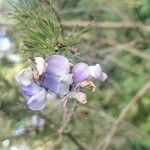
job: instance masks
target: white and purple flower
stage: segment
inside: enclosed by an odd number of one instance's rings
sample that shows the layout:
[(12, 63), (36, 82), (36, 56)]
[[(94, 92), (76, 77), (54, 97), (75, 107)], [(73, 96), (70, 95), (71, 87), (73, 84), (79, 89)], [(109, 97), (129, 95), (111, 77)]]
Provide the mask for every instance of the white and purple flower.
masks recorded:
[(86, 86), (92, 89), (96, 89), (95, 88), (94, 82), (89, 81), (93, 79), (104, 81), (106, 80), (107, 76), (102, 70), (99, 64), (97, 64), (94, 66), (89, 66), (86, 64), (81, 62), (73, 66), (71, 66), (68, 60), (68, 59), (61, 55), (51, 55), (44, 60), (44, 59), (40, 57), (36, 57), (35, 56), (34, 61), (36, 64), (36, 68), (33, 69), (29, 67), (20, 71), (16, 76), (16, 80), (20, 85), (21, 90), (26, 98), (27, 98), (27, 103), (28, 107), (32, 110), (42, 110), (46, 105), (48, 100), (56, 100), (60, 102), (64, 102), (64, 106), (69, 98), (74, 98), (81, 103), (86, 103), (86, 95), (79, 90), (83, 87)]

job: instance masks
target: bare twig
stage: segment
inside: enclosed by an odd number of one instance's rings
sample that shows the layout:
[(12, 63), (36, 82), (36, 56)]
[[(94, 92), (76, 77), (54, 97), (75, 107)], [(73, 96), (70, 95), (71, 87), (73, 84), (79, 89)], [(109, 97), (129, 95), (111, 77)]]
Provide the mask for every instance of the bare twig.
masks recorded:
[(115, 43), (115, 45), (107, 48), (105, 48), (101, 50), (104, 54), (107, 53), (111, 52), (115, 50), (126, 49), (130, 48), (138, 44), (150, 44), (150, 40), (149, 40), (135, 39), (137, 40), (133, 40), (129, 42), (121, 44), (117, 43), (119, 44)]
[[(59, 138), (56, 142), (54, 146), (54, 149), (59, 145), (61, 144), (63, 140), (62, 136), (68, 137), (78, 148), (78, 149), (85, 150), (87, 149), (86, 146), (73, 136), (72, 133), (68, 132), (66, 132), (64, 131), (67, 126), (72, 119), (72, 114), (73, 116), (75, 109), (76, 111), (77, 105), (75, 104), (73, 108), (72, 108), (70, 113), (68, 114), (67, 123), (68, 124), (63, 125), (63, 128), (61, 130), (61, 136), (59, 136)], [(29, 135), (33, 132), (36, 131), (36, 128), (31, 128), (33, 129), (25, 129), (27, 130), (23, 133), (19, 135), (12, 135), (6, 136), (2, 138), (0, 138), (0, 141), (2, 141), (6, 139), (9, 139), (14, 140), (22, 138)], [(56, 131), (57, 133), (57, 124), (54, 123), (53, 120), (52, 120), (43, 113), (42, 112), (38, 112), (38, 115), (45, 119), (47, 121), (48, 125), (47, 128), (45, 128), (44, 130), (48, 130), (46, 129), (49, 128), (50, 128)], [(45, 140), (44, 141), (45, 144), (48, 140), (49, 142), (49, 138)]]
[(133, 55), (146, 60), (150, 61), (150, 55), (146, 53), (140, 51), (135, 48), (132, 47), (126, 50), (126, 51)]
[(61, 127), (58, 131), (59, 134), (62, 134), (65, 130), (71, 121), (75, 112), (77, 108), (77, 104), (75, 103), (69, 114), (68, 114), (63, 123), (61, 126)]
[(75, 138), (74, 137), (71, 133), (62, 133), (67, 136), (68, 136), (70, 140), (78, 146), (79, 150), (87, 150), (89, 148), (87, 148), (82, 144)]
[[(143, 24), (139, 22), (95, 22), (91, 25), (94, 27), (106, 29), (138, 29), (142, 31), (149, 32), (150, 32), (150, 26), (148, 25)], [(91, 22), (87, 21), (75, 20), (68, 20), (70, 21), (63, 20), (62, 23), (64, 26), (69, 27), (75, 26), (80, 27), (84, 27)]]
[[(130, 42), (122, 44), (117, 44), (117, 45), (106, 48), (99, 50), (96, 51), (96, 54), (93, 55), (99, 56), (103, 56), (107, 54), (108, 53), (116, 52), (116, 53), (121, 51), (125, 51), (136, 57), (138, 57), (145, 60), (150, 61), (150, 55), (148, 53), (140, 52), (142, 51), (135, 49), (137, 48), (134, 48), (135, 45), (139, 43), (144, 43), (149, 44), (150, 42), (150, 41), (143, 40), (139, 39), (140, 40), (134, 40)], [(90, 53), (89, 51), (88, 54)]]
[(114, 122), (114, 124), (111, 129), (107, 136), (106, 136), (102, 142), (102, 143), (99, 144), (97, 148), (97, 150), (101, 149), (102, 150), (107, 150), (111, 144), (112, 140), (112, 139), (115, 135), (117, 133), (118, 129), (122, 123), (125, 119), (129, 112), (132, 106), (139, 101), (142, 96), (150, 89), (150, 81), (146, 83), (133, 98), (127, 106), (123, 109), (118, 117)]
[(71, 110), (70, 111), (69, 113), (68, 110), (69, 109), (64, 108), (64, 113), (65, 113), (63, 117), (63, 123), (62, 123), (60, 128), (58, 130), (59, 137), (55, 144), (56, 149), (59, 145), (61, 145), (63, 141), (63, 137), (62, 136), (67, 134), (63, 134), (65, 133), (65, 130), (68, 126), (72, 119), (75, 112), (77, 108), (77, 103), (75, 103)]

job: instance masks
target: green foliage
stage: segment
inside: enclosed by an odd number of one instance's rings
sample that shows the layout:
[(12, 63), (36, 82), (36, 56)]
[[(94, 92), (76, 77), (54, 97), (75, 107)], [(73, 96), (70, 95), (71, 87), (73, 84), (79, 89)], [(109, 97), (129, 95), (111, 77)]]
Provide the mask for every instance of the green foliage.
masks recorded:
[(42, 1), (38, 0), (39, 1), (31, 0), (22, 0), (20, 1), (13, 1), (11, 5), (12, 5), (12, 17), (17, 21), (19, 26), (22, 31), (21, 30), (21, 34), (25, 47), (25, 52), (29, 53), (27, 55), (31, 55), (35, 54), (44, 56), (56, 53), (61, 53), (65, 54), (65, 52), (69, 51), (72, 47), (73, 46), (79, 42), (79, 37), (83, 34), (88, 31), (90, 24), (85, 27), (80, 31), (75, 31), (66, 37), (65, 38), (62, 32), (61, 22), (58, 17), (58, 13), (54, 12), (50, 2), (47, 4), (50, 6), (46, 6), (47, 2), (46, 4), (42, 3)]

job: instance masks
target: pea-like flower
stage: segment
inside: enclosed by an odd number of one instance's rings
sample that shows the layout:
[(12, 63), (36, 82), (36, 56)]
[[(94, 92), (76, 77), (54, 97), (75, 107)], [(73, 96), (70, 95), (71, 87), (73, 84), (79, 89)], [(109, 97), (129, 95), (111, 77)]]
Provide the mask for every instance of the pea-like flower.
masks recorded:
[(20, 84), (20, 88), (23, 94), (26, 98), (28, 107), (32, 110), (42, 110), (46, 105), (49, 99), (50, 100), (55, 100), (59, 102), (63, 102), (65, 106), (68, 99), (72, 98), (83, 104), (87, 103), (86, 102), (86, 95), (80, 91), (82, 88), (87, 87), (94, 91), (96, 87), (92, 81), (89, 81), (93, 79), (104, 81), (106, 80), (107, 76), (102, 70), (99, 64), (97, 64), (94, 66), (88, 66), (87, 64), (83, 63), (79, 63), (73, 66), (69, 63), (68, 59), (61, 55), (50, 55), (52, 56), (48, 56), (45, 60), (41, 57), (36, 57), (33, 59), (36, 64), (36, 68), (31, 68), (29, 67), (22, 70), (16, 75), (16, 81)]
[(32, 78), (33, 74), (33, 72), (31, 68), (26, 68), (21, 71), (16, 75), (16, 79), (20, 84), (21, 91), (22, 91), (24, 95), (27, 99), (27, 103), (28, 107), (32, 110), (39, 110), (43, 109), (46, 105), (47, 101), (47, 96), (51, 94), (50, 93), (49, 91), (46, 91), (46, 89), (42, 87), (35, 82), (34, 82)]
[(102, 73), (102, 70), (99, 64), (97, 64), (94, 66), (89, 66), (86, 64), (81, 62), (81, 63), (76, 64), (73, 68), (71, 72), (73, 75), (73, 80), (74, 84), (78, 84), (86, 80), (94, 79), (104, 81), (106, 80), (107, 76), (103, 71)]

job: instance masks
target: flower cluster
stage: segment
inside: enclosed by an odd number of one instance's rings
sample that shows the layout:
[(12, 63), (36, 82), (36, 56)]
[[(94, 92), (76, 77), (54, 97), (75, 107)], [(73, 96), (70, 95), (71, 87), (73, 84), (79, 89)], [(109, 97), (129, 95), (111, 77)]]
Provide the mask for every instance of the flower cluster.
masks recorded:
[(22, 70), (16, 75), (16, 79), (17, 81), (20, 85), (21, 90), (26, 98), (27, 98), (27, 103), (28, 107), (32, 110), (42, 110), (46, 105), (48, 100), (55, 100), (61, 102), (65, 105), (67, 101), (69, 98), (73, 98), (80, 102), (81, 103), (86, 103), (86, 95), (83, 93), (81, 91), (83, 87), (87, 87), (94, 91), (96, 87), (95, 86), (93, 82), (90, 80), (94, 79), (104, 81), (106, 80), (107, 76), (102, 70), (99, 64), (97, 64), (94, 66), (89, 66), (86, 64), (81, 62), (75, 65), (71, 64), (68, 60), (68, 59), (61, 55), (52, 55), (44, 59), (41, 57), (35, 57), (33, 60), (36, 65), (35, 69), (29, 67)]

